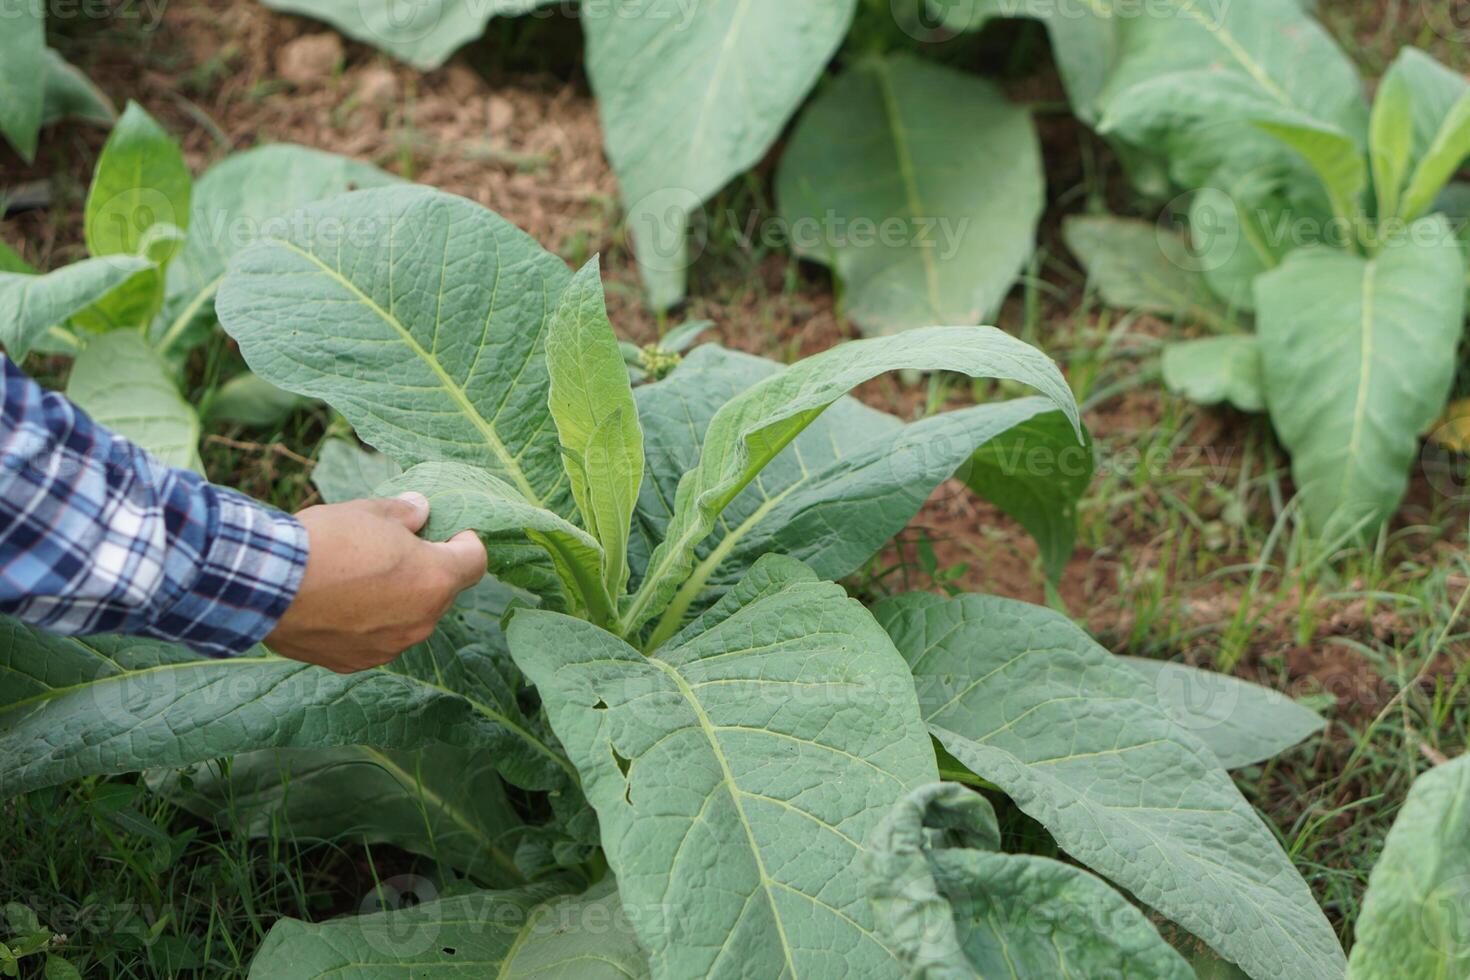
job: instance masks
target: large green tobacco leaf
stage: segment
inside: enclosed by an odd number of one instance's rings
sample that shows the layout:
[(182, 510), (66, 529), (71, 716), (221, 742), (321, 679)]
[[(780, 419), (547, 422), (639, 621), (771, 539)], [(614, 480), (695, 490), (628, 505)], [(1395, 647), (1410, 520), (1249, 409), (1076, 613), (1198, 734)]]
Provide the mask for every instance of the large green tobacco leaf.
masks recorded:
[(20, 272), (0, 272), (0, 340), (11, 357), (19, 360), (40, 342), (48, 330), (59, 325), (140, 276), (152, 275), (153, 265), (145, 259), (134, 256), (112, 256), (84, 260), (61, 268), (44, 276)]
[(842, 395), (879, 374), (901, 369), (954, 371), (976, 377), (1005, 378), (1035, 387), (1065, 413), (1081, 439), (1075, 401), (1055, 365), (1038, 350), (994, 328), (933, 327), (896, 336), (846, 343), (801, 361), (741, 392), (718, 409), (706, 430), (698, 465), (681, 477), (663, 539), (650, 558), (644, 578), (623, 619), (628, 635), (665, 607), (693, 569), (697, 545), (706, 538), (723, 512), (771, 461)]
[(583, 787), (600, 818), (604, 848), (628, 907), (649, 911), (634, 921), (658, 977), (892, 977), (897, 971), (893, 952), (875, 936), (861, 865), (865, 842), (890, 806), (912, 789), (938, 777), (905, 666), (867, 610), (793, 560), (769, 555), (735, 589), (658, 652), (646, 657), (614, 636), (579, 620), (540, 611), (516, 611), (508, 633), (516, 661), (538, 687), (556, 731), (583, 776)]
[(0, 133), (27, 162), (34, 158), (43, 110), (44, 98), (45, 6), (39, 3), (18, 3), (7, 8), (4, 30), (0, 32)]
[[(669, 631), (680, 625), (685, 611), (699, 611), (739, 580), (762, 554), (775, 552), (800, 559), (824, 579), (837, 579), (854, 572), (904, 527), (941, 482), (956, 474), (997, 497), (1015, 496), (1013, 516), (1027, 517), (1026, 527), (1046, 536), (1045, 552), (1070, 552), (1073, 540), (1065, 538), (1068, 481), (1054, 467), (1039, 473), (1028, 472), (1029, 452), (1053, 430), (1065, 438), (1051, 462), (1078, 463), (1090, 472), (1090, 459), (1065, 417), (1046, 399), (1030, 398), (943, 413), (910, 424), (844, 396), (810, 425), (731, 501), (707, 538), (696, 547), (696, 568), (679, 586), (669, 620)], [(643, 577), (652, 543), (662, 540), (672, 518), (680, 475), (697, 467), (709, 423), (723, 404), (782, 370), (776, 363), (709, 344), (698, 348), (664, 381), (641, 387), (635, 393), (646, 436), (649, 463), (639, 504), (634, 566)], [(1055, 514), (1042, 514), (1034, 505), (1055, 493)]]
[[(444, 540), (468, 527), (492, 538), (488, 546), (491, 571), (508, 583), (536, 590), (542, 579), (525, 577), (521, 566), (525, 565), (525, 548), (521, 541), (526, 538), (543, 548), (550, 557), (560, 582), (575, 611), (589, 613), (597, 622), (612, 625), (616, 609), (601, 577), (604, 560), (602, 547), (589, 534), (550, 511), (528, 503), (514, 487), (476, 467), (453, 463), (425, 463), (414, 467), (377, 489), (378, 496), (389, 496), (412, 490), (423, 494), (430, 502), (430, 518), (422, 533), (432, 540)], [(508, 550), (503, 552), (498, 538), (511, 538)]]
[(184, 231), (188, 228), (192, 179), (179, 148), (166, 131), (137, 103), (129, 102), (98, 158), (86, 204), (84, 228), (88, 250), (94, 256), (144, 253), (149, 230), (157, 225), (171, 225)]
[(1162, 374), (1165, 385), (1172, 392), (1201, 405), (1227, 403), (1244, 412), (1259, 412), (1265, 409), (1263, 372), (1259, 341), (1247, 333), (1171, 343), (1163, 349)]
[(606, 312), (598, 260), (593, 258), (574, 277), (562, 295), (549, 327), (545, 353), (550, 380), (549, 405), (558, 433), (565, 470), (584, 527), (603, 547), (603, 590), (614, 599), (622, 594), (628, 579), (627, 548), (632, 517), (644, 474), (643, 438), (624, 357)]
[(1148, 222), (1105, 215), (1068, 218), (1063, 229), (1067, 246), (1080, 260), (1102, 298), (1110, 306), (1217, 325), (1226, 322), (1229, 312), (1211, 291), (1199, 268), (1199, 259), (1191, 255), (1185, 241), (1175, 233)]
[(1099, 0), (1105, 7), (1129, 14), (1120, 20), (1122, 45), (1102, 98), (1108, 110), (1126, 105), (1131, 87), (1169, 73), (1198, 70), (1245, 78), (1280, 108), (1344, 130), (1361, 145), (1365, 135), (1368, 114), (1357, 70), (1324, 29), (1299, 4), (1274, 0), (1238, 0), (1217, 4), (1193, 0), (1161, 0), (1140, 17), (1137, 7), (1127, 10), (1115, 0)]
[(926, 722), (945, 748), (974, 773), (998, 785), (1022, 810), (1043, 824), (1066, 852), (1186, 928), (1260, 980), (1341, 977), (1344, 959), (1334, 932), (1273, 835), (1239, 793), (1210, 749), (1172, 720), (1149, 685), (1059, 613), (1011, 600), (969, 594), (952, 600), (932, 595), (908, 595), (885, 601), (875, 612), (912, 668)]
[(466, 644), (447, 628), (385, 667), (346, 676), (271, 655), (262, 648), (232, 659), (204, 659), (181, 647), (150, 640), (110, 637), (59, 639), (0, 618), (0, 752), (7, 764), (0, 772), (0, 798), (80, 776), (185, 765), (258, 749), (358, 745), (407, 750), (438, 743), (485, 751), (513, 783), (531, 788), (551, 788), (570, 778), (570, 766), (518, 704), (519, 675), (489, 636), (484, 644)]
[(427, 71), (440, 67), (457, 49), (482, 35), (491, 16), (519, 16), (546, 4), (550, 0), (437, 0), (431, 3), (404, 3), (399, 0), (261, 0), (268, 7), (325, 21), (352, 38), (377, 48), (421, 70)]
[(326, 977), (366, 980), (429, 980), (440, 977), (492, 977), (503, 980), (643, 980), (648, 976), (647, 958), (637, 946), (629, 918), (620, 905), (616, 886), (609, 879), (580, 896), (567, 895), (565, 885), (540, 884), (510, 891), (482, 892), (430, 901), (407, 908), (316, 923), (285, 919), (273, 926), (252, 963), (250, 977), (262, 980), (311, 980)]
[(798, 255), (832, 266), (843, 283), (846, 311), (867, 333), (884, 333), (941, 323), (977, 323), (993, 314), (1034, 250), (1036, 229), (1045, 198), (1038, 139), (1027, 111), (1008, 102), (993, 84), (973, 76), (906, 56), (863, 61), (822, 91), (803, 113), (781, 162), (776, 184), (779, 206)]
[(1179, 726), (1188, 730), (1211, 750), (1225, 768), (1234, 769), (1271, 759), (1324, 727), (1326, 720), (1281, 693), (1231, 676), (1175, 663), (1144, 658), (1124, 657), (1122, 661), (1149, 680), (1161, 706)]
[(180, 395), (173, 371), (137, 332), (120, 332), (92, 338), (74, 361), (67, 385), (67, 396), (99, 423), (140, 445), (169, 466), (188, 468), (203, 472), (198, 453), (201, 424), (195, 409)]
[(1292, 471), (1310, 526), (1320, 535), (1375, 528), (1395, 510), (1405, 490), (1420, 436), (1440, 414), (1449, 394), (1464, 317), (1465, 261), (1447, 220), (1439, 215), (1419, 221), (1388, 243), (1375, 260), (1325, 248), (1302, 250), (1257, 281), (1258, 330), (1264, 369), (1265, 393), (1273, 424), (1292, 457)]
[(1110, 68), (1118, 54), (1121, 20), (1109, 15), (1109, 4), (1103, 0), (1065, 5), (1048, 0), (927, 0), (928, 11), (950, 30), (979, 30), (995, 19), (1005, 17), (1024, 17), (1042, 20), (1049, 34), (1055, 59), (1074, 112), (1085, 122), (1095, 123), (1099, 112), (1098, 101), (1107, 81)]
[(513, 886), (524, 880), (513, 859), (521, 822), (505, 794), (493, 761), (483, 752), (433, 745), (409, 752), (350, 745), (325, 749), (278, 749), (238, 754), (234, 758), (161, 773), (150, 784), (198, 816), (261, 838), (283, 831), (293, 837), (386, 843), (435, 859), (492, 886)]
[(570, 274), (564, 263), (500, 217), (468, 200), (426, 188), (405, 186), (360, 191), (302, 208), (288, 236), (267, 235), (237, 256), (215, 302), (222, 324), (238, 342), (251, 369), (280, 388), (323, 399), (344, 415), (362, 438), (406, 467), (429, 460), (453, 460), (484, 467), (516, 487), (533, 505), (559, 505), (565, 496), (565, 477), (547, 404), (547, 374), (543, 354), (546, 323)]
[(294, 234), (306, 229), (304, 206), (351, 191), (395, 184), (399, 179), (367, 163), (301, 146), (279, 143), (232, 154), (208, 170), (193, 187), (188, 241), (167, 272), (165, 317), (159, 321), (155, 340), (163, 349), (185, 349), (206, 334), (198, 325), (210, 325), (213, 300), (232, 256), (260, 237)]
[(1382, 854), (1372, 872), (1356, 928), (1357, 938), (1349, 964), (1350, 980), (1388, 980), (1401, 977), (1450, 978), (1470, 976), (1470, 931), (1466, 931), (1470, 906), (1470, 757), (1460, 757), (1417, 778), (1387, 837)]
[(878, 931), (898, 949), (908, 977), (1127, 977), (1133, 980), (1194, 980), (1188, 965), (1162, 938), (1143, 913), (1102, 880), (1078, 868), (1041, 856), (998, 853), (1000, 834), (993, 809), (983, 797), (954, 783), (937, 783), (917, 789), (895, 806), (873, 836), (868, 857), (869, 890), (874, 902)]
[(845, 37), (853, 15), (855, 0), (794, 4), (776, 0), (703, 0), (695, 6), (681, 0), (653, 0), (638, 4), (599, 3), (583, 5), (580, 17), (587, 40), (587, 68), (598, 102), (610, 160), (617, 174), (640, 269), (655, 307), (668, 307), (684, 296), (685, 271), (694, 258), (689, 248), (688, 216), (732, 178), (754, 165), (765, 155)]
[(1197, 68), (1160, 75), (1132, 87), (1109, 109), (1100, 130), (1135, 145), (1151, 147), (1168, 157), (1174, 180), (1187, 187), (1202, 187), (1218, 172), (1249, 173), (1266, 169), (1271, 156), (1288, 147), (1318, 177), (1337, 217), (1349, 222), (1358, 216), (1368, 171), (1360, 145), (1352, 133), (1293, 108), (1285, 107), (1253, 78)]

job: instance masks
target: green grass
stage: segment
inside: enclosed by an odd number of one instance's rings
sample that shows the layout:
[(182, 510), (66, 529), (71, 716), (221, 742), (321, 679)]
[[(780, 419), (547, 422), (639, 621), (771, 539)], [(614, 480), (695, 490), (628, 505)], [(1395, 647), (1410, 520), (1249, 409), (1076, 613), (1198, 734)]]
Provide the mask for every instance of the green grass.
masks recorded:
[(20, 977), (42, 977), (48, 957), (67, 961), (84, 976), (112, 978), (244, 977), (251, 957), (270, 925), (281, 915), (317, 917), (359, 907), (360, 897), (373, 895), (375, 863), (403, 864), (407, 857), (389, 848), (370, 848), (350, 842), (293, 841), (277, 828), (264, 839), (251, 840), (237, 830), (201, 822), (148, 790), (141, 776), (87, 779), (24, 795), (0, 804), (0, 866), (4, 873), (0, 938), (10, 948), (33, 950), (20, 959)]

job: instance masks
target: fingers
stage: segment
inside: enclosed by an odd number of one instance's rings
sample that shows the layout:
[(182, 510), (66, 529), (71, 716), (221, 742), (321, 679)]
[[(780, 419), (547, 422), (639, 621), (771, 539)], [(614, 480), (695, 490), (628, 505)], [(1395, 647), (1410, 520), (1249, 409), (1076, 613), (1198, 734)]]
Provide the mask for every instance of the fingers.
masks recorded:
[(367, 509), (383, 517), (400, 523), (409, 531), (418, 532), (428, 520), (430, 509), (429, 502), (425, 496), (416, 492), (407, 492), (396, 497), (370, 499), (359, 502)]
[(485, 547), (477, 534), (470, 529), (455, 535), (445, 542), (429, 545), (438, 560), (453, 576), (456, 594), (474, 585), (486, 574), (487, 558)]

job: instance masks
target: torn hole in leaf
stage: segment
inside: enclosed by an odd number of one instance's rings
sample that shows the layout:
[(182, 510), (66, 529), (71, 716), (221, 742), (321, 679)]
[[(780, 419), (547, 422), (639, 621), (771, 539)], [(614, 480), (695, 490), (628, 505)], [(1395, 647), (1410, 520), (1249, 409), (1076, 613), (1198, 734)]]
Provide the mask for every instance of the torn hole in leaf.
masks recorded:
[(609, 742), (609, 749), (614, 761), (625, 780), (625, 800), (631, 807), (631, 783), (628, 779), (631, 761), (620, 754), (614, 746)]
[(443, 954), (451, 956), (455, 955), (457, 951), (455, 947), (444, 947), (440, 950)]
[(609, 707), (605, 701), (600, 696), (592, 707), (593, 710), (606, 711)]

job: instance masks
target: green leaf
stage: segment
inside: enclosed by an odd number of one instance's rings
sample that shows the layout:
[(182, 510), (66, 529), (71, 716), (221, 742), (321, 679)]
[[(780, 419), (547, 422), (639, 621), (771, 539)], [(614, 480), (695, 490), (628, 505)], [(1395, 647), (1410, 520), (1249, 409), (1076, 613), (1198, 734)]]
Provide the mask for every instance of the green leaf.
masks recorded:
[(0, 35), (0, 133), (28, 163), (34, 159), (44, 106), (45, 44), (45, 5), (38, 3), (21, 3), (8, 8), (5, 29)]
[(1060, 408), (1080, 434), (1075, 402), (1056, 366), (1036, 349), (994, 328), (938, 327), (910, 331), (904, 335), (846, 343), (805, 359), (747, 389), (720, 407), (706, 431), (698, 466), (681, 477), (664, 538), (649, 560), (648, 571), (624, 614), (627, 636), (665, 607), (694, 567), (697, 545), (707, 537), (721, 514), (781, 451), (842, 395), (863, 382), (891, 370), (946, 370), (978, 377), (1008, 378), (1033, 386)]
[(1409, 80), (1396, 62), (1384, 77), (1377, 91), (1371, 117), (1370, 142), (1370, 158), (1378, 205), (1376, 214), (1380, 222), (1398, 216), (1401, 196), (1408, 178), (1411, 158), (1414, 150), (1414, 109), (1415, 93)]
[(1109, 71), (1119, 52), (1121, 18), (1113, 17), (1106, 3), (1082, 3), (1064, 6), (1049, 0), (927, 0), (928, 12), (950, 31), (978, 31), (996, 18), (1025, 17), (1041, 20), (1049, 34), (1054, 56), (1073, 110), (1085, 122), (1095, 125), (1100, 111), (1098, 103), (1107, 81)]
[(300, 226), (287, 237), (265, 236), (236, 257), (215, 303), (223, 326), (237, 340), (251, 370), (281, 388), (327, 401), (347, 418), (362, 439), (406, 467), (425, 461), (450, 460), (481, 466), (515, 486), (530, 503), (564, 512), (565, 478), (547, 405), (547, 373), (543, 355), (545, 327), (569, 274), (565, 264), (497, 215), (465, 199), (421, 187), (405, 186), (359, 191), (300, 209)]
[(764, 158), (845, 37), (853, 16), (855, 0), (794, 5), (776, 0), (704, 0), (696, 9), (682, 0), (649, 0), (633, 12), (613, 3), (586, 4), (579, 13), (587, 44), (586, 66), (599, 106), (608, 156), (616, 172), (639, 266), (654, 307), (665, 308), (683, 298), (685, 273), (693, 258), (688, 249), (688, 217), (729, 181)]
[(204, 659), (181, 647), (150, 640), (114, 637), (66, 638), (51, 636), (0, 618), (0, 753), (8, 762), (0, 774), (0, 798), (81, 776), (181, 766), (259, 749), (361, 745), (392, 749), (414, 749), (437, 743), (482, 750), (516, 786), (547, 789), (567, 782), (571, 766), (518, 705), (520, 679), (494, 635), (479, 634), (480, 643), (467, 643), (448, 627), (386, 666), (346, 676), (271, 655), (262, 648), (230, 659)]
[(67, 960), (52, 954), (48, 954), (45, 961), (44, 980), (82, 980), (82, 976), (79, 970)]
[[(616, 608), (600, 576), (605, 560), (600, 544), (586, 532), (553, 513), (529, 503), (515, 488), (485, 471), (462, 463), (423, 463), (378, 488), (377, 496), (391, 496), (407, 491), (417, 491), (429, 499), (431, 517), (421, 533), (432, 540), (445, 540), (468, 527), (490, 537), (528, 538), (548, 553), (574, 610), (587, 612), (599, 623), (616, 623)], [(523, 580), (514, 573), (523, 560), (523, 549), (512, 544), (508, 557), (504, 556), (496, 540), (489, 541), (490, 570), (507, 583), (534, 589), (537, 583)]]
[(136, 103), (130, 102), (108, 138), (96, 166), (85, 206), (84, 230), (88, 249), (93, 256), (141, 255), (159, 266), (143, 273), (94, 305), (82, 323), (92, 331), (149, 327), (164, 300), (164, 266), (177, 250), (188, 227), (192, 179), (176, 141)]
[(496, 977), (500, 980), (527, 980), (532, 977), (566, 980), (643, 980), (648, 977), (647, 959), (635, 943), (629, 918), (620, 905), (616, 887), (609, 880), (578, 896), (566, 895), (563, 885), (539, 884), (511, 891), (479, 892), (368, 915), (346, 917), (319, 924), (283, 918), (269, 931), (251, 966), (250, 977), (265, 980), (289, 977), (293, 980), (348, 976), (388, 980), (422, 980), (444, 976)]
[(1256, 978), (1342, 976), (1344, 957), (1332, 929), (1276, 839), (1237, 790), (1211, 751), (1168, 716), (1150, 686), (1059, 613), (1011, 600), (969, 594), (952, 600), (915, 594), (884, 601), (874, 612), (912, 667), (925, 720), (944, 747), (974, 773), (998, 785), (1023, 811), (1044, 825), (1064, 851), (1200, 937)]
[(242, 753), (230, 759), (196, 765), (186, 770), (154, 773), (149, 786), (202, 818), (258, 838), (283, 833), (296, 838), (386, 843), (435, 859), (494, 887), (508, 887), (524, 882), (514, 860), (515, 844), (523, 825), (506, 796), (492, 760), (484, 752), (432, 745), (409, 752), (352, 745), (321, 749), (279, 749)]
[[(1368, 115), (1360, 78), (1353, 64), (1328, 33), (1299, 4), (1277, 0), (1234, 0), (1227, 4), (1206, 4), (1196, 0), (1162, 0), (1148, 9), (1146, 16), (1120, 17), (1121, 45), (1101, 99), (1107, 111), (1126, 104), (1133, 96), (1128, 90), (1143, 82), (1169, 73), (1195, 70), (1210, 72), (1221, 78), (1247, 79), (1280, 108), (1340, 129), (1360, 144), (1365, 142)], [(1237, 138), (1249, 139), (1249, 131), (1235, 126)]]
[(133, 256), (113, 256), (84, 260), (43, 275), (14, 272), (0, 273), (0, 341), (13, 359), (20, 360), (38, 343), (49, 329), (59, 325), (141, 276), (150, 276), (154, 267), (146, 259)]
[(46, 125), (70, 119), (111, 127), (116, 121), (116, 110), (106, 95), (79, 70), (68, 63), (54, 50), (47, 48), (45, 52), (45, 79), (42, 124)]
[(1464, 317), (1465, 260), (1445, 218), (1438, 216), (1418, 221), (1371, 260), (1332, 249), (1308, 249), (1295, 252), (1283, 265), (1257, 280), (1258, 333), (1264, 370), (1265, 393), (1273, 424), (1292, 457), (1292, 472), (1314, 534), (1331, 535), (1356, 528), (1370, 533), (1398, 507), (1422, 433), (1439, 416), (1448, 398)]
[(322, 444), (311, 478), (326, 504), (372, 497), (379, 486), (401, 475), (403, 470), (387, 456), (364, 450), (346, 439), (329, 439)]
[(583, 776), (583, 788), (600, 817), (603, 845), (627, 906), (639, 909), (698, 910), (698, 915), (639, 914), (634, 923), (659, 977), (887, 976), (896, 973), (892, 952), (875, 937), (860, 864), (868, 837), (889, 807), (910, 790), (938, 777), (904, 663), (865, 609), (791, 559), (770, 556), (760, 561), (740, 585), (656, 654), (646, 657), (616, 637), (579, 620), (541, 611), (517, 611), (508, 630), (514, 657), (540, 691), (553, 726)]
[(1111, 106), (1100, 130), (1136, 145), (1159, 147), (1168, 157), (1175, 180), (1188, 187), (1202, 187), (1212, 174), (1222, 169), (1248, 171), (1263, 169), (1273, 150), (1252, 139), (1248, 126), (1266, 134), (1293, 150), (1318, 177), (1338, 219), (1355, 222), (1361, 211), (1361, 197), (1367, 183), (1367, 169), (1361, 149), (1351, 133), (1284, 105), (1253, 78), (1203, 69), (1162, 74), (1130, 89)]
[(1099, 215), (1069, 218), (1062, 227), (1067, 245), (1082, 263), (1090, 280), (1108, 305), (1127, 310), (1137, 310), (1180, 319), (1218, 325), (1228, 322), (1230, 312), (1216, 299), (1199, 270), (1200, 261), (1189, 253), (1186, 242), (1173, 232), (1144, 221)]
[[(1037, 543), (1044, 573), (1052, 583), (1059, 582), (1075, 546), (1077, 527), (1076, 505), (1091, 484), (1096, 464), (1091, 437), (1084, 432), (1082, 442), (1067, 415), (1051, 409), (1021, 421), (981, 444), (958, 474), (973, 491), (1022, 525)], [(1034, 404), (1041, 399), (1025, 399)]]
[(522, 15), (547, 4), (551, 0), (438, 0), (430, 4), (412, 3), (405, 5), (395, 0), (261, 0), (270, 8), (327, 22), (350, 37), (379, 49), (423, 71), (439, 68), (458, 48), (482, 35), (491, 17)]
[(863, 61), (826, 87), (803, 113), (783, 157), (777, 177), (777, 198), (798, 255), (830, 265), (844, 284), (845, 312), (868, 333), (884, 333), (941, 323), (978, 323), (994, 314), (1034, 250), (1045, 190), (1038, 139), (1028, 112), (1008, 102), (996, 86), (974, 76), (903, 55)]
[(200, 421), (193, 407), (180, 395), (173, 370), (137, 333), (121, 332), (93, 338), (73, 362), (66, 395), (100, 424), (141, 446), (167, 465), (203, 471), (199, 457)]
[(545, 355), (550, 378), (549, 405), (559, 436), (563, 462), (583, 525), (603, 549), (602, 577), (606, 594), (615, 599), (622, 594), (628, 579), (627, 546), (632, 517), (644, 473), (643, 437), (622, 352), (606, 312), (598, 260), (593, 258), (576, 274), (563, 292), (549, 327)]
[(259, 238), (295, 233), (307, 228), (302, 210), (306, 205), (354, 190), (399, 184), (399, 179), (371, 165), (350, 158), (290, 144), (274, 144), (232, 154), (205, 172), (194, 187), (189, 225), (193, 231), (180, 254), (167, 270), (165, 316), (159, 320), (153, 340), (165, 351), (187, 350), (205, 337), (213, 322), (213, 302), (230, 258)]
[(177, 143), (139, 104), (130, 102), (110, 135), (97, 162), (85, 208), (85, 233), (88, 250), (93, 256), (141, 254), (145, 233), (156, 224), (168, 224), (188, 230), (192, 180)]
[(1296, 182), (1287, 174), (1268, 171), (1236, 177), (1222, 172), (1214, 175), (1221, 187), (1203, 187), (1191, 197), (1188, 214), (1190, 237), (1194, 251), (1193, 268), (1200, 269), (1211, 290), (1233, 310), (1255, 312), (1254, 281), (1262, 273), (1276, 266), (1294, 247), (1292, 225), (1294, 221), (1316, 222), (1308, 227), (1327, 229), (1331, 220), (1330, 203), (1316, 193), (1317, 187)]
[(1149, 680), (1161, 706), (1176, 723), (1204, 743), (1228, 770), (1270, 760), (1323, 728), (1326, 723), (1319, 715), (1277, 691), (1228, 675), (1175, 663), (1145, 658), (1123, 657), (1122, 661)]
[(37, 274), (37, 270), (21, 257), (11, 246), (0, 240), (0, 273), (17, 273), (31, 275)]
[[(994, 467), (983, 449), (970, 461), (977, 447), (985, 447), (1053, 416), (1065, 438), (1061, 463), (1076, 463), (1072, 455), (1084, 452), (1069, 424), (1046, 398), (1028, 398), (943, 413), (909, 424), (843, 396), (777, 455), (727, 507), (707, 538), (696, 546), (696, 565), (676, 593), (660, 627), (667, 637), (690, 611), (699, 612), (741, 579), (762, 554), (779, 553), (803, 560), (820, 578), (837, 579), (852, 573), (904, 528), (942, 482), (956, 474), (993, 500), (1021, 490), (986, 476)], [(639, 504), (633, 563), (640, 578), (645, 575), (652, 544), (662, 540), (672, 518), (680, 475), (696, 467), (711, 419), (725, 403), (781, 371), (780, 364), (706, 344), (693, 352), (666, 380), (635, 391), (646, 437), (649, 463)], [(1035, 481), (1038, 497), (1057, 477), (1054, 469)], [(1016, 462), (1013, 445), (994, 462)], [(1058, 534), (1047, 547), (1071, 549)], [(1025, 479), (1023, 464), (1008, 468), (1017, 479)], [(1029, 527), (1039, 531), (1045, 519), (1039, 514)], [(1055, 486), (1060, 499), (1068, 482), (1062, 479)]]
[(244, 371), (219, 387), (209, 402), (208, 418), (211, 423), (226, 422), (261, 428), (275, 428), (281, 426), (295, 411), (312, 404), (312, 400), (280, 389), (251, 372)]
[(1201, 405), (1227, 403), (1244, 412), (1255, 413), (1265, 410), (1260, 344), (1255, 336), (1241, 334), (1175, 342), (1164, 347), (1162, 358), (1162, 376), (1168, 390)]
[(1465, 912), (1470, 896), (1470, 757), (1462, 757), (1426, 772), (1416, 780), (1385, 841), (1383, 851), (1372, 872), (1356, 928), (1357, 938), (1348, 967), (1351, 980), (1385, 980), (1397, 977), (1447, 978), (1465, 976), (1470, 969), (1470, 939), (1465, 930)]
[(1401, 209), (1403, 219), (1411, 221), (1424, 215), (1470, 154), (1470, 91), (1467, 91), (1450, 111), (1414, 173), (1404, 194)]
[(880, 932), (899, 949), (906, 976), (1115, 977), (1194, 980), (1188, 964), (1162, 938), (1143, 913), (1102, 880), (1078, 868), (1045, 857), (998, 853), (999, 833), (993, 810), (983, 797), (954, 783), (937, 783), (917, 789), (895, 806), (875, 833), (868, 858), (869, 884)]

